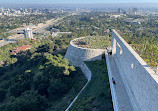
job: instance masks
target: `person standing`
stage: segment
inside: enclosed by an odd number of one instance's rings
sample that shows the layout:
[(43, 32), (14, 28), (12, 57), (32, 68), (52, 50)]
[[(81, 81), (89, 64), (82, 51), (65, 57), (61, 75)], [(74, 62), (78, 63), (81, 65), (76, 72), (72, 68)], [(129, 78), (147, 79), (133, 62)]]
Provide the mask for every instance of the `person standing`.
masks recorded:
[(116, 84), (115, 79), (113, 77), (112, 80), (113, 84)]

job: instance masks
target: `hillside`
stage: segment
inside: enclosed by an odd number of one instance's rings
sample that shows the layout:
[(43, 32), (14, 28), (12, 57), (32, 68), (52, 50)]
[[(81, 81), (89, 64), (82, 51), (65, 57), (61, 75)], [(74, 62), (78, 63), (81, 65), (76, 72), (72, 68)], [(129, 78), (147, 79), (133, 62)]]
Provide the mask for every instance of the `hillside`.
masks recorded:
[(70, 109), (70, 111), (113, 111), (112, 100), (108, 78), (107, 70), (106, 65), (106, 61), (104, 60), (99, 60), (97, 61), (89, 61), (85, 62), (88, 67), (90, 70), (92, 74), (92, 78), (88, 85), (87, 86), (83, 91), (76, 101), (72, 106)]
[[(53, 42), (47, 38), (43, 40), (37, 41), (21, 41), (21, 44), (11, 44), (0, 49), (5, 53), (8, 60), (2, 58), (5, 64), (1, 65), (0, 70), (0, 111), (44, 111), (48, 110), (53, 111), (62, 111), (66, 109), (73, 99), (81, 89), (87, 81), (82, 72), (79, 68), (69, 65), (69, 61), (63, 58), (64, 50), (65, 49), (61, 48), (60, 49), (61, 43), (56, 43), (58, 39), (54, 40)], [(7, 52), (20, 45), (28, 43), (32, 47), (30, 50), (26, 50), (25, 52), (21, 51), (15, 55), (11, 52)]]

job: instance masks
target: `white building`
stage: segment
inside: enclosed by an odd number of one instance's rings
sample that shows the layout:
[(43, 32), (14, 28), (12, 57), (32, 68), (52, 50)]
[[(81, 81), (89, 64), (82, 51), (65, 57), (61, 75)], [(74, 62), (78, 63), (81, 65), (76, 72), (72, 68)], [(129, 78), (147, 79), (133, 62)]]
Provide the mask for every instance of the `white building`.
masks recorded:
[(117, 14), (113, 15), (110, 15), (110, 18), (118, 18), (122, 16), (118, 14)]
[(27, 27), (24, 31), (24, 35), (25, 39), (28, 38), (33, 39), (33, 36), (32, 29), (28, 28)]

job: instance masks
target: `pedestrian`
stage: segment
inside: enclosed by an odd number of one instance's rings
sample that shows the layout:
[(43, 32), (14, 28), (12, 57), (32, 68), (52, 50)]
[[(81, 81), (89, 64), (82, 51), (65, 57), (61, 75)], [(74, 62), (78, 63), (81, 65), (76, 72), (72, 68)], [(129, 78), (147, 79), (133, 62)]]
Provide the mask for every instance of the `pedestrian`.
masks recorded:
[(113, 84), (117, 84), (116, 83), (114, 79), (113, 77), (112, 80)]
[(112, 55), (112, 50), (108, 50), (107, 49), (108, 55)]
[(112, 50), (110, 50), (109, 53), (109, 55), (112, 55)]

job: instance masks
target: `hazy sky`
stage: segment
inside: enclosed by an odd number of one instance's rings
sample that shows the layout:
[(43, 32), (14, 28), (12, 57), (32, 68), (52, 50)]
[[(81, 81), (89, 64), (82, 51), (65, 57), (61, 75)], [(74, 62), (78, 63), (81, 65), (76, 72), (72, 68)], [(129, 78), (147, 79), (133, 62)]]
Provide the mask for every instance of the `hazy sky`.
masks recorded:
[(158, 0), (0, 0), (0, 3), (17, 3), (32, 4), (55, 4), (70, 3), (158, 3)]

